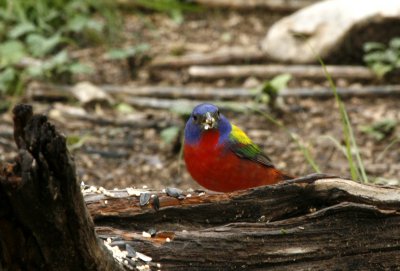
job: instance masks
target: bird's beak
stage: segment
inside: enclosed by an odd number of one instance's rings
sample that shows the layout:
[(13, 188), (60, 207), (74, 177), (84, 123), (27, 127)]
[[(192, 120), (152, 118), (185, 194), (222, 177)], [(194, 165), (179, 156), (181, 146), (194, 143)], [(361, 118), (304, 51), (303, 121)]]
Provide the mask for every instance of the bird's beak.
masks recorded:
[(205, 118), (203, 124), (202, 122), (204, 130), (208, 130), (214, 128), (216, 123), (215, 119), (208, 111), (205, 115)]

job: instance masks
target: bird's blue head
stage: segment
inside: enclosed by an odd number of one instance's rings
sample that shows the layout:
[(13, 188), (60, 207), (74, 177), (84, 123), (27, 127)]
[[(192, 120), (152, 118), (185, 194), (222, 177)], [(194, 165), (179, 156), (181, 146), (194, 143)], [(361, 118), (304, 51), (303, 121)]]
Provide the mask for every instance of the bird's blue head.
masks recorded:
[(220, 133), (220, 137), (219, 142), (221, 142), (229, 137), (232, 128), (231, 125), (224, 115), (220, 113), (219, 109), (216, 105), (204, 103), (196, 106), (193, 110), (189, 119), (186, 124), (185, 131), (185, 142), (188, 144), (196, 144), (200, 139), (203, 133), (206, 133), (217, 129)]

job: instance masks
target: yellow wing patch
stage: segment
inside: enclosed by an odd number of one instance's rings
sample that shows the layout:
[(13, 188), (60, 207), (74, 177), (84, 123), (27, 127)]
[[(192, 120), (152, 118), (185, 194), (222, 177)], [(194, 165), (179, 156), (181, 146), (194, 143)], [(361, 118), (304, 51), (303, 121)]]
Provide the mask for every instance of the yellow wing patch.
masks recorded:
[(245, 144), (243, 145), (253, 144), (253, 143), (249, 137), (238, 127), (236, 125), (232, 125), (232, 129), (231, 133), (232, 135), (238, 143)]

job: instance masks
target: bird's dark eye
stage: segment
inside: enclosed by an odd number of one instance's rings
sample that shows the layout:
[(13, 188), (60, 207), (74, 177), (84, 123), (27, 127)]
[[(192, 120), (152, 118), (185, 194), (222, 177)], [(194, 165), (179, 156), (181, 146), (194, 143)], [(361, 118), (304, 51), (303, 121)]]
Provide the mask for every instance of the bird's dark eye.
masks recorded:
[(193, 116), (194, 121), (197, 121), (198, 120), (198, 116), (194, 115)]
[(218, 109), (217, 114), (217, 116), (220, 117), (220, 111)]

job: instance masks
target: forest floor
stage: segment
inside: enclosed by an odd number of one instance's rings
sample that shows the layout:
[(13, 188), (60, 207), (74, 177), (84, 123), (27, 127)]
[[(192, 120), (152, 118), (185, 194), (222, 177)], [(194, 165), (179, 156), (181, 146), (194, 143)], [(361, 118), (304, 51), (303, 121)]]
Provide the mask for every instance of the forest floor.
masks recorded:
[[(74, 100), (54, 101), (33, 99), (28, 93), (21, 101), (33, 103), (35, 112), (44, 112), (67, 137), (77, 139), (82, 144), (76, 144), (72, 150), (80, 177), (86, 184), (103, 186), (107, 188), (136, 186), (161, 189), (171, 185), (182, 189), (199, 188), (186, 171), (184, 163), (179, 155), (181, 139), (177, 138), (168, 143), (161, 135), (166, 128), (177, 126), (182, 133), (186, 118), (172, 110), (138, 107), (133, 110), (121, 110), (114, 106), (98, 106), (84, 108)], [(249, 78), (233, 80), (221, 79), (210, 81), (192, 80), (179, 70), (169, 69), (169, 77), (157, 76), (151, 68), (151, 59), (166, 56), (178, 56), (190, 53), (211, 53), (224, 48), (258, 48), (270, 25), (286, 14), (276, 14), (264, 10), (242, 11), (212, 9), (199, 13), (187, 14), (183, 23), (177, 24), (166, 14), (126, 14), (124, 34), (125, 46), (147, 44), (150, 48), (143, 56), (128, 60), (111, 60), (104, 57), (104, 48), (90, 48), (74, 53), (84, 62), (96, 69), (93, 74), (75, 78), (75, 81), (86, 80), (98, 85), (161, 86), (179, 86), (205, 88), (237, 87), (241, 88), (260, 84), (266, 78)], [(243, 129), (264, 151), (279, 169), (296, 176), (305, 175), (314, 172), (296, 143), (292, 140), (287, 131), (297, 134), (301, 142), (310, 148), (311, 153), (322, 172), (348, 177), (350, 173), (346, 157), (329, 137), (334, 138), (343, 145), (343, 136), (339, 110), (333, 97), (322, 99), (314, 97), (307, 98), (291, 97), (284, 99), (282, 111), (270, 113), (285, 125), (285, 130), (269, 122), (265, 117), (250, 110), (243, 112), (228, 111), (224, 112), (231, 121)], [(344, 100), (367, 172), (371, 181), (398, 185), (400, 178), (400, 159), (399, 144), (394, 141), (399, 135), (400, 112), (399, 105), (400, 97), (353, 97)], [(12, 137), (12, 114), (8, 111), (0, 114), (0, 160), (9, 160), (17, 153)], [(373, 136), (377, 129), (372, 129), (373, 123), (382, 122), (395, 124), (379, 140)], [(289, 87), (305, 87), (328, 86), (325, 81), (298, 80), (290, 83)], [(339, 79), (335, 82), (341, 87), (356, 86), (362, 87), (372, 83), (352, 82)], [(92, 118), (78, 118), (73, 114), (65, 114), (70, 111), (86, 114)], [(115, 97), (117, 105), (126, 102)], [(372, 132), (362, 132), (368, 127)]]

